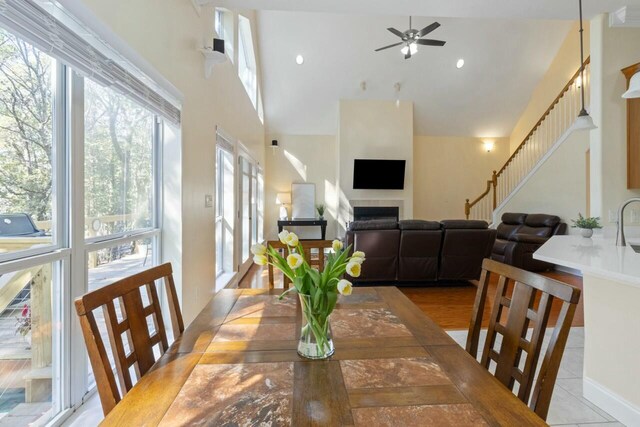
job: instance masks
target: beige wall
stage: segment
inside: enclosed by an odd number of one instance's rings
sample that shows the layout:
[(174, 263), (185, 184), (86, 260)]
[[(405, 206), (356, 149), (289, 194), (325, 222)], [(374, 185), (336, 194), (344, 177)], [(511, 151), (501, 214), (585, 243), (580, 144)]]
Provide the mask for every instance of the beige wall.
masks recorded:
[[(337, 201), (336, 196), (336, 176), (337, 168), (335, 151), (336, 147), (336, 137), (331, 135), (271, 135), (266, 139), (270, 142), (273, 138), (278, 140), (278, 149), (267, 148), (265, 155), (266, 164), (265, 187), (265, 233), (267, 239), (275, 239), (277, 232), (277, 220), (279, 216), (279, 207), (275, 204), (277, 192), (290, 192), (292, 183), (313, 183), (316, 187), (316, 204), (323, 203), (326, 207), (325, 218), (328, 222), (327, 229), (327, 238), (332, 239), (337, 236), (336, 231)], [(319, 238), (320, 230), (316, 227), (312, 228), (304, 227), (293, 227), (289, 230), (297, 232), (302, 238)], [(291, 215), (291, 205), (287, 210)]]
[[(500, 168), (509, 157), (509, 138), (445, 137), (418, 136), (414, 137), (414, 218), (436, 220), (458, 218), (464, 218), (464, 199), (474, 199), (484, 191), (486, 181), (490, 179), (492, 171)], [(494, 140), (494, 149), (489, 153), (484, 149), (483, 140)]]
[(579, 212), (585, 215), (587, 211), (586, 164), (586, 153), (589, 148), (589, 137), (588, 132), (573, 132), (557, 149), (534, 173), (524, 184), (522, 188), (516, 193), (493, 214), (497, 221), (506, 212), (546, 213), (560, 216), (564, 222), (571, 224), (570, 219), (576, 219)]
[[(236, 66), (230, 62), (215, 67), (212, 78), (206, 80), (204, 74), (204, 58), (198, 50), (213, 35), (213, 9), (206, 6), (199, 17), (189, 1), (157, 0), (140, 0), (133, 2), (125, 0), (82, 0), (98, 17), (177, 88), (184, 96), (182, 115), (182, 165), (177, 158), (172, 167), (177, 171), (182, 170), (182, 206), (165, 211), (165, 221), (181, 222), (183, 246), (179, 239), (172, 240), (177, 258), (166, 259), (182, 267), (176, 278), (181, 287), (184, 318), (187, 322), (191, 321), (209, 299), (215, 288), (214, 262), (215, 258), (214, 209), (204, 207), (205, 194), (214, 194), (215, 125), (219, 125), (229, 134), (241, 141), (252, 150), (252, 155), (262, 163), (264, 156), (264, 128), (237, 75)], [(253, 33), (255, 38), (255, 15), (247, 12), (254, 25)]]
[[(512, 131), (510, 138), (510, 152), (514, 151), (530, 131), (580, 66), (579, 23), (576, 22), (571, 29), (541, 81), (532, 93), (529, 103)], [(584, 52), (585, 59), (589, 56), (590, 48), (590, 26), (587, 21), (584, 25)]]
[[(628, 198), (640, 196), (640, 190), (630, 190), (626, 188), (627, 176), (626, 165), (627, 135), (626, 100), (620, 97), (626, 89), (626, 80), (620, 70), (625, 67), (640, 61), (640, 28), (610, 28), (608, 24), (608, 16), (602, 15), (593, 20), (591, 24), (592, 68), (592, 116), (598, 129), (591, 131), (592, 213), (603, 216), (605, 224), (612, 224), (619, 204)], [(629, 217), (624, 219), (629, 223), (631, 217), (631, 209), (639, 209), (636, 204), (628, 209)]]
[[(338, 181), (340, 186), (338, 224), (343, 230), (344, 223), (350, 219), (351, 207), (348, 200), (402, 200), (404, 204), (404, 218), (412, 218), (413, 211), (413, 104), (407, 101), (359, 100), (341, 100), (339, 111), (338, 157), (339, 161)], [(406, 160), (405, 179), (405, 186), (403, 190), (356, 190), (352, 189), (353, 175), (353, 161), (358, 158)]]

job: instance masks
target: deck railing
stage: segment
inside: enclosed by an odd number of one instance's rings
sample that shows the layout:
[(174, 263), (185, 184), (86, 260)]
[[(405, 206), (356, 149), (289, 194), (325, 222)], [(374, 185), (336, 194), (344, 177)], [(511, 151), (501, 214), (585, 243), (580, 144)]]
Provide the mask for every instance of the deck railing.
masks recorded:
[(492, 222), (494, 211), (504, 202), (554, 145), (569, 129), (575, 121), (581, 108), (581, 98), (580, 84), (584, 85), (587, 106), (588, 104), (590, 81), (590, 57), (583, 63), (584, 71), (582, 80), (580, 77), (580, 69), (576, 72), (535, 125), (501, 168), (497, 171), (493, 171), (491, 177), (486, 182), (486, 187), (482, 193), (472, 201), (466, 198), (465, 207), (465, 218), (470, 219), (480, 219)]

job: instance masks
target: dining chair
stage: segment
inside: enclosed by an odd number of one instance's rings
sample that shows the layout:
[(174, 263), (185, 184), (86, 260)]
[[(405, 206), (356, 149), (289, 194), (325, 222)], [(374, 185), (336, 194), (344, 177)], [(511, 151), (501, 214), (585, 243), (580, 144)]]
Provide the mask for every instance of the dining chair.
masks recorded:
[[(156, 354), (162, 355), (168, 348), (167, 335), (161, 309), (161, 304), (155, 284), (156, 280), (163, 279), (165, 287), (174, 338), (181, 336), (184, 330), (184, 326), (172, 273), (172, 267), (169, 262), (131, 276), (90, 292), (76, 299), (75, 304), (104, 414), (108, 414), (132, 387), (134, 383), (131, 370), (135, 371), (135, 379), (139, 380), (156, 362)], [(100, 327), (103, 322), (109, 337), (109, 351), (102, 337)], [(109, 359), (109, 352), (113, 359), (118, 379), (118, 384)], [(99, 318), (99, 309), (103, 309), (104, 321)], [(159, 346), (159, 352), (154, 352), (154, 346)]]
[[(324, 253), (325, 249), (332, 247), (332, 240), (300, 240), (304, 253), (305, 258), (312, 267), (316, 267), (319, 271), (323, 271), (325, 262), (325, 258)], [(268, 241), (267, 245), (272, 247), (286, 256), (287, 245), (277, 240), (275, 241)], [(268, 267), (269, 289), (274, 289), (274, 268), (270, 263)], [(289, 278), (283, 275), (283, 287), (287, 290), (289, 287), (291, 282)]]
[[(494, 274), (498, 277), (497, 286), (490, 316), (487, 334), (480, 362), (483, 367), (490, 369), (491, 362), (495, 363), (495, 377), (512, 391), (518, 382), (517, 397), (529, 406), (537, 415), (546, 420), (557, 375), (578, 301), (581, 293), (580, 289), (555, 280), (489, 259), (484, 259), (482, 270), (474, 305), (465, 350), (476, 359), (478, 351), (480, 333), (490, 280)], [(535, 375), (542, 348), (542, 344), (551, 313), (552, 303), (556, 299), (561, 303), (560, 308), (555, 325), (536, 380)], [(499, 334), (502, 338), (500, 344), (496, 339)]]

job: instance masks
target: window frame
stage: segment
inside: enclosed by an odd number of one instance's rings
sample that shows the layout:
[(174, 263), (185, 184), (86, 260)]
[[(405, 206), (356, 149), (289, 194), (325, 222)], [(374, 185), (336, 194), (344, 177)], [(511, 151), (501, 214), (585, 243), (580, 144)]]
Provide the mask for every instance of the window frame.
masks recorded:
[[(258, 111), (258, 71), (254, 40), (253, 39), (253, 32), (251, 20), (239, 13), (238, 18), (238, 75), (256, 111)], [(244, 71), (240, 68), (243, 63), (245, 64), (244, 69), (250, 70), (253, 83), (252, 87), (248, 87), (242, 75)]]

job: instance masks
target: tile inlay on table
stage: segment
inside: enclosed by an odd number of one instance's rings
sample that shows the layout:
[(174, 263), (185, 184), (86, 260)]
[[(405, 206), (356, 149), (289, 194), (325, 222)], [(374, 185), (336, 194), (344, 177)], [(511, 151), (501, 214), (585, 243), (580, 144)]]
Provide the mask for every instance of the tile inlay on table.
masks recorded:
[(442, 385), (451, 384), (450, 380), (437, 364), (428, 358), (400, 358), (396, 359), (341, 360), (340, 364), (345, 385), (348, 389), (359, 388), (413, 386)]
[(401, 322), (399, 318), (386, 308), (360, 309), (341, 308), (334, 310), (331, 316), (331, 326), (334, 338), (386, 337), (408, 336), (412, 335), (405, 325)]
[(214, 337), (213, 342), (230, 341), (251, 341), (274, 340), (290, 340), (295, 339), (295, 323), (277, 323), (273, 324), (263, 323), (255, 324), (226, 324), (222, 325)]
[(202, 364), (196, 366), (161, 422), (161, 426), (204, 425), (226, 425), (233, 426), (256, 425), (289, 425), (291, 421), (294, 375), (293, 362), (282, 363), (228, 364)]
[(413, 426), (417, 425), (447, 427), (468, 427), (484, 426), (488, 425), (476, 410), (469, 404), (454, 404), (452, 405), (403, 406), (394, 407), (360, 408), (353, 409), (352, 412), (356, 426)]

